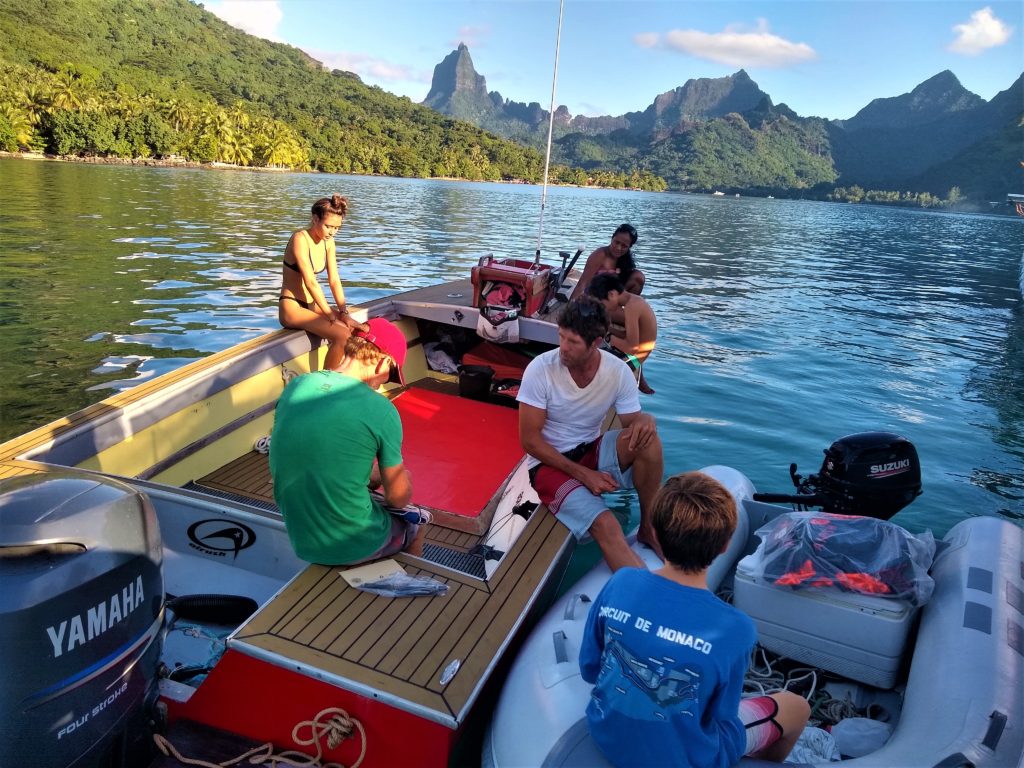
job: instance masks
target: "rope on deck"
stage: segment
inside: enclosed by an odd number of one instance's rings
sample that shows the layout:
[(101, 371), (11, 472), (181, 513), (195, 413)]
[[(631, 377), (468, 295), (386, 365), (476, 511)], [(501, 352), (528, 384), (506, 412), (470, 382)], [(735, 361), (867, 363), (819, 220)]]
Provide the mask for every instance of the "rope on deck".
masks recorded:
[[(348, 768), (359, 768), (365, 757), (367, 744), (365, 730), (361, 723), (341, 708), (329, 707), (317, 714), (315, 718), (297, 723), (292, 731), (292, 738), (297, 746), (315, 746), (316, 754), (311, 756), (293, 749), (274, 754), (272, 743), (268, 742), (231, 759), (218, 763), (183, 756), (168, 739), (159, 734), (153, 734), (154, 742), (162, 754), (172, 757), (182, 763), (203, 768), (228, 768), (247, 759), (250, 765), (265, 765), (273, 767), (284, 765), (302, 768), (347, 768), (339, 763), (321, 763), (324, 740), (330, 750), (337, 748), (345, 738), (350, 738), (357, 729), (360, 735), (361, 749), (359, 756)], [(305, 737), (300, 736), (301, 731), (309, 727), (310, 736)]]

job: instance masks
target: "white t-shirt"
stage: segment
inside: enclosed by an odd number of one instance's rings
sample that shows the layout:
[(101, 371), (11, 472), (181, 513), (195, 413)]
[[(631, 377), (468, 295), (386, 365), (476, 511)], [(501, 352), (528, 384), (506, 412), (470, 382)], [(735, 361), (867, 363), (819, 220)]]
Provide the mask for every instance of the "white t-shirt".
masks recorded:
[[(613, 405), (616, 413), (622, 415), (640, 412), (637, 383), (627, 363), (608, 352), (600, 349), (601, 361), (594, 379), (583, 389), (578, 386), (567, 369), (561, 362), (558, 348), (543, 353), (530, 362), (525, 370), (517, 398), (519, 402), (546, 410), (546, 420), (541, 433), (546, 441), (560, 452), (565, 452), (582, 443), (591, 441), (599, 437), (601, 425), (608, 411)], [(532, 468), (541, 462), (530, 455), (527, 465)]]

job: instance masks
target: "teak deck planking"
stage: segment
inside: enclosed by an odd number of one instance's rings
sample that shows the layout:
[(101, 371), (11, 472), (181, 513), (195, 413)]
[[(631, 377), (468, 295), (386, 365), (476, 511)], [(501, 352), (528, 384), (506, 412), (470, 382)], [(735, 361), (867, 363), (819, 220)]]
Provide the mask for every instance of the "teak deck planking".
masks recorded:
[[(449, 592), (443, 597), (390, 598), (359, 591), (349, 586), (338, 574), (337, 568), (312, 564), (235, 634), (231, 645), (239, 650), (258, 649), (260, 657), (270, 657), (282, 665), (307, 665), (341, 685), (371, 686), (395, 707), (404, 708), (403, 701), (433, 710), (453, 726), (461, 723), (486, 674), (520, 623), (566, 543), (566, 533), (552, 515), (541, 509), (534, 514), (515, 549), (489, 581), (465, 577), (421, 559), (399, 554), (396, 558), (411, 575), (425, 574), (448, 584)], [(442, 671), (455, 659), (461, 665), (449, 683), (441, 684)]]
[[(215, 490), (247, 497), (270, 505), (274, 505), (273, 487), (269, 470), (268, 456), (252, 451), (228, 463), (196, 481), (197, 485)], [(445, 528), (432, 524), (428, 529), (426, 541), (466, 552), (485, 537)]]

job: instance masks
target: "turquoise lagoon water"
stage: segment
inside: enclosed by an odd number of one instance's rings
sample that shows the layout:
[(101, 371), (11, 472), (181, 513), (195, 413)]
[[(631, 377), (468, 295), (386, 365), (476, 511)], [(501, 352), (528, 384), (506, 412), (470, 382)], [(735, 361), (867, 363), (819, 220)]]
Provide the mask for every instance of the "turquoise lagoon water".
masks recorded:
[[(809, 202), (553, 188), (549, 191), (542, 246), (547, 259), (561, 249), (604, 245), (616, 225), (626, 220), (639, 227), (638, 260), (647, 275), (646, 295), (659, 316), (660, 338), (646, 371), (658, 394), (642, 402), (659, 420), (670, 473), (721, 462), (742, 469), (761, 491), (789, 492), (788, 465), (795, 460), (803, 473), (818, 471), (824, 449), (839, 435), (878, 429), (899, 432), (915, 443), (922, 462), (924, 494), (895, 519), (914, 531), (930, 528), (938, 534), (968, 515), (997, 515), (1024, 525), (1024, 309), (1019, 288), (1024, 219)], [(350, 196), (352, 212), (337, 240), (349, 300), (357, 301), (466, 276), (481, 253), (530, 258), (538, 240), (539, 187), (378, 178), (98, 166), (0, 159), (0, 324), (0, 429), (6, 439), (207, 354), (275, 328), (281, 253), (290, 231), (306, 224), (313, 199), (337, 191)]]

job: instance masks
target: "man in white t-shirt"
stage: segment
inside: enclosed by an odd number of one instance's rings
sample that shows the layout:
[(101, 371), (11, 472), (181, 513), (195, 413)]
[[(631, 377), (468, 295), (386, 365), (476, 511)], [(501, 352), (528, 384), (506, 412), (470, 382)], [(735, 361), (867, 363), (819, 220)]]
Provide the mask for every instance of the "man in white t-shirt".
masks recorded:
[[(582, 297), (567, 304), (559, 320), (559, 348), (539, 355), (526, 368), (518, 395), (520, 440), (528, 456), (531, 480), (542, 501), (578, 539), (593, 535), (612, 571), (625, 566), (646, 567), (626, 541), (619, 524), (601, 496), (624, 487), (637, 489), (641, 513), (638, 539), (660, 553), (648, 512), (664, 475), (662, 447), (653, 416), (641, 412), (635, 378), (625, 362), (600, 348), (610, 326), (604, 306), (590, 297)], [(624, 427), (601, 434), (603, 420), (612, 407)]]

